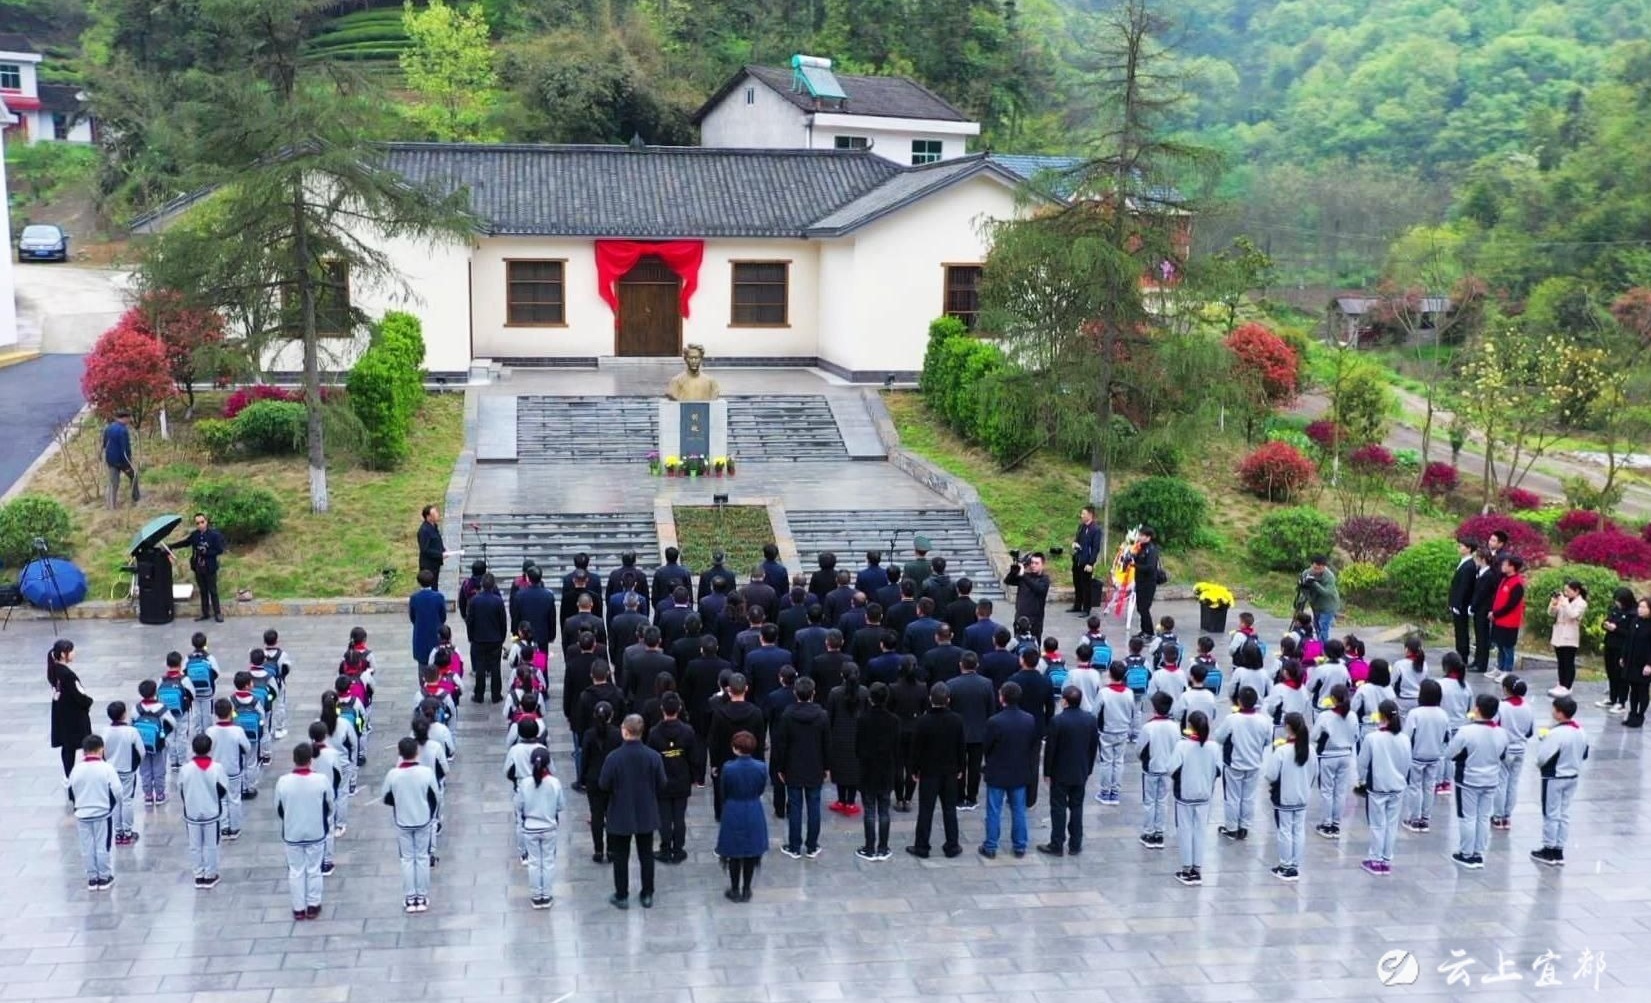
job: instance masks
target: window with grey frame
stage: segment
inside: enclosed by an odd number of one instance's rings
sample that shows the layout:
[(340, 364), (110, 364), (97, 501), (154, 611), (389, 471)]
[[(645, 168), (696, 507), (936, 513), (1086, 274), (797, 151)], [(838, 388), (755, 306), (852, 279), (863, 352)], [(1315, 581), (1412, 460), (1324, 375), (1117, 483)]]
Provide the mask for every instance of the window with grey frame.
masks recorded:
[(782, 261), (769, 262), (734, 262), (732, 268), (731, 326), (779, 327), (788, 325), (788, 295), (789, 263)]
[(919, 139), (911, 142), (911, 164), (915, 166), (937, 162), (942, 159), (943, 141)]

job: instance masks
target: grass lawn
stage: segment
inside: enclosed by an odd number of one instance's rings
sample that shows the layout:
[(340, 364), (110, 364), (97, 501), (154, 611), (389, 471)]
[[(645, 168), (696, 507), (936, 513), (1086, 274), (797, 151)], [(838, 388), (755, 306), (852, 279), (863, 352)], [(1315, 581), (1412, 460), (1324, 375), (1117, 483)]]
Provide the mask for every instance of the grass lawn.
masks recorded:
[[(168, 513), (189, 515), (188, 490), (197, 482), (231, 478), (272, 490), (282, 502), (284, 517), (279, 531), (257, 542), (230, 546), (220, 572), (220, 592), (228, 603), (237, 589), (250, 588), (257, 599), (368, 595), (386, 567), (397, 570), (395, 593), (412, 590), (417, 570), (415, 538), (421, 506), (442, 503), (463, 438), (463, 397), (457, 394), (432, 394), (427, 399), (413, 427), (409, 459), (401, 469), (389, 473), (363, 469), (340, 450), (329, 456), (328, 472), (331, 512), (320, 515), (308, 511), (308, 469), (303, 455), (218, 463), (208, 459), (187, 422), (173, 422), (171, 441), (163, 441), (146, 429), (137, 437), (143, 493), (141, 504), (109, 512), (102, 504), (104, 468), (98, 451), (101, 423), (89, 422), (60, 455), (45, 466), (29, 486), (30, 492), (48, 494), (70, 505), (75, 527), (72, 554), (91, 580), (91, 599), (108, 599), (114, 586), (127, 580), (117, 569), (126, 562), (132, 536), (149, 518)], [(217, 415), (223, 395), (200, 395), (199, 415)], [(187, 578), (181, 559), (177, 575)]]
[(765, 506), (675, 506), (674, 511), (681, 561), (687, 567), (698, 570), (710, 566), (712, 551), (721, 550), (726, 554), (726, 566), (743, 579), (746, 574), (763, 561), (762, 547), (774, 541), (774, 532)]

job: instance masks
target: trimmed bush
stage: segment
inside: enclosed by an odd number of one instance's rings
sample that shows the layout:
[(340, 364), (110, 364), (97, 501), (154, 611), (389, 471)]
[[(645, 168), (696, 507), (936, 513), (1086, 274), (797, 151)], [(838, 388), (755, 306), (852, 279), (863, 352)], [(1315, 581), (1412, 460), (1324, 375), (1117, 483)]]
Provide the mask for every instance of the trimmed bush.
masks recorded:
[(1448, 614), (1449, 586), (1459, 560), (1458, 550), (1454, 541), (1447, 539), (1433, 539), (1411, 545), (1394, 556), (1384, 569), (1386, 575), (1394, 611), (1407, 617), (1438, 618)]
[(196, 439), (214, 460), (223, 460), (233, 456), (239, 445), (238, 430), (235, 421), (208, 418), (196, 420), (193, 427)]
[(1271, 512), (1258, 525), (1248, 541), (1249, 556), (1269, 570), (1299, 571), (1307, 567), (1312, 556), (1330, 552), (1334, 541), (1335, 525), (1330, 517), (1313, 508), (1302, 506)]
[(195, 509), (206, 513), (228, 541), (238, 543), (251, 541), (278, 530), (282, 519), (282, 509), (276, 496), (272, 491), (231, 480), (199, 484), (190, 493), (190, 501)]
[(299, 452), (305, 447), (307, 431), (307, 408), (301, 403), (272, 400), (257, 401), (245, 408), (232, 423), (237, 442), (250, 453), (268, 455), (287, 455)]
[(255, 384), (237, 389), (226, 400), (222, 410), (222, 418), (233, 419), (254, 402), (269, 400), (293, 402), (303, 402), (303, 393), (301, 389), (290, 389), (268, 384)]
[(374, 338), (375, 342), (394, 354), (406, 365), (416, 370), (421, 368), (425, 359), (426, 348), (422, 335), (421, 323), (416, 316), (402, 311), (387, 311), (376, 327)]
[(1589, 606), (1582, 623), (1581, 648), (1584, 652), (1596, 653), (1602, 650), (1604, 633), (1603, 621), (1612, 601), (1612, 595), (1622, 580), (1611, 569), (1584, 564), (1577, 564), (1556, 568), (1545, 568), (1527, 578), (1527, 601), (1524, 633), (1527, 638), (1545, 643), (1551, 634), (1553, 619), (1548, 612), (1549, 597), (1572, 579), (1579, 581), (1586, 589)]
[[(73, 527), (69, 510), (54, 498), (35, 494), (22, 494), (0, 508), (0, 560), (13, 573), (35, 556), (33, 540), (43, 538), (54, 556), (60, 556), (67, 551)], [(7, 578), (15, 578), (16, 574), (7, 574)]]
[(1545, 506), (1538, 509), (1518, 512), (1513, 514), (1514, 518), (1533, 527), (1549, 539), (1557, 535), (1557, 523), (1564, 515), (1566, 510), (1551, 506)]
[(1319, 419), (1308, 424), (1304, 430), (1304, 434), (1316, 445), (1327, 452), (1335, 450), (1342, 437), (1341, 432), (1333, 421), (1325, 419)]
[(1492, 532), (1501, 531), (1507, 534), (1510, 541), (1510, 549), (1530, 564), (1540, 564), (1548, 556), (1548, 541), (1542, 532), (1512, 516), (1500, 514), (1472, 516), (1459, 525), (1455, 534), (1456, 539), (1466, 538), (1484, 545)]
[(1456, 491), (1460, 483), (1460, 474), (1458, 468), (1450, 464), (1438, 461), (1427, 464), (1422, 474), (1420, 485), (1423, 492), (1433, 496), (1444, 495)]
[(985, 449), (1000, 462), (1017, 458), (1034, 445), (1025, 432), (1011, 424), (986, 390), (991, 378), (1009, 365), (1002, 352), (994, 345), (971, 336), (960, 320), (951, 317), (942, 317), (932, 321), (919, 386), (927, 405), (956, 433)]
[(1584, 534), (1594, 532), (1604, 532), (1621, 533), (1621, 529), (1609, 519), (1604, 520), (1604, 525), (1602, 530), (1600, 513), (1579, 508), (1565, 511), (1554, 524), (1554, 531), (1561, 542), (1568, 542)]
[(1382, 589), (1387, 583), (1387, 576), (1383, 569), (1371, 563), (1355, 562), (1346, 566), (1337, 572), (1337, 581), (1340, 592), (1349, 596), (1368, 596)]
[(1155, 476), (1138, 481), (1117, 494), (1112, 501), (1112, 520), (1115, 528), (1128, 529), (1143, 523), (1151, 525), (1161, 546), (1174, 549), (1191, 547), (1208, 518), (1208, 503), (1202, 492), (1183, 480), (1166, 476)]
[(1345, 521), (1337, 528), (1336, 544), (1346, 552), (1354, 563), (1367, 563), (1378, 567), (1385, 566), (1392, 557), (1409, 545), (1408, 535), (1396, 521), (1384, 516), (1358, 516)]
[(410, 426), (423, 399), (423, 370), (424, 346), (418, 319), (409, 314), (391, 310), (375, 327), (369, 349), (357, 360), (348, 377), (349, 402), (366, 433), (365, 457), (369, 465), (383, 469), (393, 469), (407, 458)]
[(1651, 579), (1651, 544), (1617, 530), (1582, 533), (1565, 546), (1564, 555), (1569, 562), (1609, 568), (1625, 579), (1639, 580)]
[(1248, 492), (1271, 501), (1289, 501), (1295, 499), (1313, 482), (1316, 472), (1313, 463), (1295, 447), (1283, 442), (1269, 442), (1259, 447), (1241, 461), (1238, 471), (1239, 481)]
[(1348, 458), (1348, 465), (1356, 471), (1373, 474), (1386, 474), (1394, 469), (1396, 462), (1393, 452), (1378, 444), (1369, 444), (1353, 449)]
[(1540, 496), (1536, 492), (1521, 488), (1506, 488), (1500, 494), (1501, 499), (1508, 509), (1512, 511), (1524, 511), (1536, 509), (1542, 506), (1543, 502)]

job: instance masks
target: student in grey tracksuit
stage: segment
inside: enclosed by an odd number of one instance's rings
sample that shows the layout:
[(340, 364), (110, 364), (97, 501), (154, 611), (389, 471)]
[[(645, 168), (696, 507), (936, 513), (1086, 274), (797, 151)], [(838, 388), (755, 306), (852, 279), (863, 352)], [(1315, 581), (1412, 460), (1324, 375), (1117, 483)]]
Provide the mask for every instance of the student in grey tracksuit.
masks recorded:
[(1139, 732), (1140, 722), (1134, 694), (1123, 682), (1128, 668), (1121, 662), (1114, 662), (1108, 669), (1109, 683), (1098, 693), (1097, 716), (1099, 735), (1099, 788), (1096, 795), (1097, 802), (1106, 805), (1118, 805), (1121, 800), (1121, 777), (1126, 744), (1130, 735)]
[(517, 818), (516, 831), (518, 854), (525, 866), (531, 863), (527, 836), (522, 819), (521, 780), (532, 777), (532, 760), (534, 752), (544, 747), (540, 739), (540, 720), (535, 718), (522, 718), (511, 727), (516, 741), (507, 748), (504, 776), (512, 786), (513, 802)]
[(1272, 721), (1258, 710), (1258, 693), (1248, 685), (1237, 692), (1237, 710), (1222, 720), (1212, 736), (1212, 742), (1220, 749), (1224, 768), (1224, 823), (1217, 831), (1224, 837), (1240, 840), (1247, 838), (1256, 785), (1273, 740)]
[(1458, 852), (1451, 857), (1459, 865), (1473, 869), (1483, 868), (1483, 855), (1488, 847), (1491, 815), (1508, 740), (1495, 722), (1500, 702), (1494, 695), (1482, 694), (1477, 697), (1468, 723), (1451, 739), (1444, 752), (1445, 760), (1454, 764), (1458, 829)]
[(429, 830), (428, 866), (434, 867), (439, 861), (439, 837), (442, 830), (439, 796), (444, 790), (448, 773), (446, 747), (433, 736), (433, 729), (438, 725), (416, 712), (411, 724), (411, 736), (417, 744), (416, 762), (430, 769), (435, 778), (438, 790), (438, 806)]
[(564, 794), (559, 780), (550, 773), (550, 753), (544, 747), (532, 746), (528, 773), (516, 779), (516, 796), (518, 803), (518, 817), (528, 850), (528, 872), (533, 908), (541, 909), (550, 907), (558, 841), (560, 815), (565, 805)]
[(211, 759), (212, 740), (204, 734), (194, 736), (192, 743), (194, 758), (179, 770), (178, 787), (187, 834), (192, 868), (197, 889), (209, 889), (219, 882), (219, 858), (220, 824), (224, 814), (224, 806), (230, 792), (230, 785), (221, 765)]
[(410, 913), (427, 911), (433, 831), (441, 803), (441, 794), (435, 771), (420, 762), (420, 741), (407, 736), (398, 743), (399, 762), (387, 772), (382, 788), (382, 802), (391, 807), (397, 831), (397, 841), (405, 895), (404, 909)]
[(1440, 705), (1442, 690), (1437, 680), (1427, 679), (1420, 684), (1417, 707), (1403, 717), (1403, 733), (1410, 741), (1412, 759), (1407, 775), (1407, 783), (1403, 806), (1403, 828), (1414, 832), (1428, 832), (1436, 785), (1441, 776), (1441, 761), (1447, 740), (1448, 718)]
[(323, 877), (331, 875), (335, 869), (335, 850), (337, 838), (345, 833), (348, 800), (346, 774), (343, 755), (329, 744), (327, 727), (322, 721), (315, 721), (309, 726), (308, 734), (312, 748), (312, 770), (327, 779), (333, 793), (334, 813), (333, 824), (324, 842), (321, 870)]
[(81, 742), (82, 760), (73, 767), (67, 780), (69, 800), (74, 812), (78, 836), (86, 873), (88, 891), (104, 890), (114, 882), (111, 857), (114, 834), (113, 820), (122, 796), (122, 783), (115, 768), (103, 759), (104, 743), (98, 735), (89, 735)]
[(341, 756), (347, 790), (347, 797), (353, 797), (357, 792), (359, 771), (358, 756), (361, 750), (360, 737), (351, 716), (341, 715), (338, 710), (338, 698), (335, 692), (324, 692), (322, 696), (320, 721), (327, 727), (329, 743)]
[[(275, 791), (277, 812), (280, 823), (280, 835), (286, 851), (293, 916), (295, 920), (314, 919), (320, 916), (323, 887), (321, 868), (326, 837), (331, 830), (334, 802), (332, 787), (328, 778), (312, 770), (313, 751), (309, 743), (299, 743), (293, 750), (294, 770), (278, 780)], [(231, 782), (231, 799), (235, 787)]]
[(1491, 818), (1491, 828), (1505, 831), (1511, 829), (1511, 815), (1517, 799), (1517, 790), (1528, 741), (1534, 732), (1534, 715), (1532, 709), (1524, 700), (1528, 685), (1510, 672), (1501, 681), (1504, 697), (1500, 704), (1496, 720), (1507, 741), (1507, 749), (1504, 756)]
[(107, 708), (110, 723), (104, 734), (104, 760), (114, 767), (120, 780), (122, 792), (115, 817), (115, 842), (119, 845), (127, 845), (136, 842), (134, 805), (138, 783), (138, 772), (145, 754), (144, 746), (140, 733), (126, 720), (127, 706), (123, 701), (112, 701)]
[(187, 741), (178, 731), (177, 720), (165, 703), (157, 699), (158, 688), (154, 680), (144, 680), (139, 687), (139, 701), (134, 708), (133, 724), (144, 741), (144, 756), (139, 768), (139, 780), (147, 807), (165, 803), (168, 778), (168, 762), (178, 759), (172, 746), (187, 745)]
[(1395, 698), (1401, 712), (1406, 718), (1418, 706), (1422, 683), (1429, 678), (1429, 669), (1420, 645), (1419, 641), (1407, 640), (1405, 644), (1405, 654), (1393, 664), (1391, 671)]
[(1207, 677), (1207, 667), (1196, 663), (1188, 670), (1189, 684), (1177, 698), (1171, 710), (1171, 717), (1184, 728), (1187, 719), (1193, 711), (1202, 711), (1213, 726), (1217, 716), (1217, 695), (1204, 686), (1204, 681)]
[(1340, 685), (1346, 687), (1350, 694), (1352, 689), (1351, 677), (1346, 666), (1342, 660), (1345, 654), (1344, 643), (1338, 639), (1332, 638), (1324, 642), (1325, 661), (1313, 665), (1307, 672), (1306, 686), (1315, 717), (1328, 708), (1325, 701), (1329, 699), (1335, 686)]
[(1360, 746), (1357, 761), (1360, 780), (1366, 791), (1367, 819), (1371, 833), (1369, 848), (1362, 866), (1369, 874), (1389, 875), (1399, 827), (1402, 801), (1407, 790), (1413, 762), (1410, 738), (1405, 732), (1397, 701), (1384, 701), (1378, 708), (1380, 727), (1365, 737)]
[(1166, 823), (1166, 805), (1170, 791), (1170, 770), (1176, 748), (1181, 738), (1181, 730), (1169, 716), (1174, 697), (1161, 691), (1153, 696), (1154, 716), (1142, 727), (1139, 753), (1142, 766), (1142, 795), (1144, 810), (1141, 844), (1151, 849), (1163, 849)]
[(1262, 711), (1274, 722), (1275, 734), (1282, 734), (1282, 721), (1288, 713), (1299, 713), (1310, 722), (1314, 715), (1310, 697), (1304, 687), (1304, 671), (1296, 659), (1286, 659), (1283, 664), (1279, 684), (1271, 688), (1262, 704)]
[(1578, 704), (1572, 696), (1563, 696), (1553, 700), (1553, 726), (1538, 732), (1534, 755), (1542, 780), (1543, 846), (1530, 854), (1534, 860), (1552, 866), (1563, 866), (1563, 851), (1568, 838), (1569, 810), (1583, 763), (1588, 757), (1589, 748), (1584, 732), (1574, 719)]
[[(1297, 881), (1304, 840), (1306, 808), (1310, 790), (1318, 775), (1316, 758), (1311, 746), (1308, 723), (1300, 714), (1290, 713), (1285, 720), (1286, 740), (1268, 749), (1263, 769), (1278, 833), (1279, 863), (1270, 872), (1283, 881)], [(1252, 712), (1254, 720), (1265, 720)]]
[(1357, 722), (1360, 739), (1381, 727), (1379, 708), (1382, 702), (1392, 700), (1397, 706), (1397, 698), (1391, 683), (1391, 671), (1388, 662), (1380, 657), (1369, 662), (1367, 680), (1353, 691), (1351, 698), (1351, 716)]
[(1193, 712), (1189, 717), (1186, 730), (1191, 734), (1177, 745), (1170, 764), (1171, 782), (1175, 799), (1177, 836), (1181, 851), (1182, 870), (1176, 874), (1177, 880), (1186, 885), (1201, 885), (1201, 868), (1210, 801), (1216, 780), (1222, 771), (1219, 751), (1208, 741), (1211, 726), (1203, 712)]
[(231, 701), (227, 698), (217, 698), (215, 712), (218, 720), (204, 732), (212, 741), (212, 758), (223, 767), (226, 778), (230, 781), (231, 789), (222, 836), (231, 841), (238, 839), (243, 821), (242, 795), (244, 774), (255, 755), (251, 742), (243, 729), (233, 721)]
[(263, 648), (265, 664), (277, 682), (275, 702), (272, 714), (273, 738), (280, 739), (286, 737), (289, 722), (288, 701), (288, 684), (293, 666), (289, 656), (279, 645), (278, 631), (271, 629), (265, 631)]
[(1358, 738), (1356, 721), (1350, 717), (1351, 705), (1346, 685), (1337, 684), (1328, 691), (1325, 698), (1328, 703), (1313, 720), (1310, 739), (1319, 764), (1319, 784), (1323, 810), (1320, 824), (1316, 828), (1317, 834), (1332, 839), (1339, 838), (1343, 807), (1354, 764), (1354, 755)]

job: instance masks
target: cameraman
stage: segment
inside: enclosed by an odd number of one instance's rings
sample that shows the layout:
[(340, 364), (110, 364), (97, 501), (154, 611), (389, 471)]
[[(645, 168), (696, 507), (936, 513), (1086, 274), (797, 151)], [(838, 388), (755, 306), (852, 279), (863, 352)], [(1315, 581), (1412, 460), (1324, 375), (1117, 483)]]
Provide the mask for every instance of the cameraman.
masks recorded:
[(1004, 585), (1017, 588), (1015, 612), (1017, 618), (1024, 617), (1030, 621), (1033, 633), (1041, 639), (1043, 635), (1045, 609), (1051, 582), (1044, 570), (1044, 555), (1040, 551), (1022, 557), (1019, 551), (1011, 551), (1011, 557), (1015, 560), (1003, 581)]

